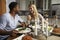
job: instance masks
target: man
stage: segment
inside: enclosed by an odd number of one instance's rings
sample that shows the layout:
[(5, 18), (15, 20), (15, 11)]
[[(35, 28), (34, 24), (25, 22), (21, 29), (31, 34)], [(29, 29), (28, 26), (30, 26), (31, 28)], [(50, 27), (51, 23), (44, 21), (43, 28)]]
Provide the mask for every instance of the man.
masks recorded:
[(11, 36), (15, 36), (11, 34), (17, 34), (19, 32), (14, 29), (17, 27), (18, 22), (20, 22), (22, 26), (23, 25), (25, 24), (21, 22), (23, 22), (23, 21), (17, 14), (19, 10), (19, 5), (15, 2), (11, 2), (9, 5), (10, 12), (8, 13), (6, 13), (1, 16), (0, 17), (0, 40), (8, 40), (6, 38), (11, 35)]

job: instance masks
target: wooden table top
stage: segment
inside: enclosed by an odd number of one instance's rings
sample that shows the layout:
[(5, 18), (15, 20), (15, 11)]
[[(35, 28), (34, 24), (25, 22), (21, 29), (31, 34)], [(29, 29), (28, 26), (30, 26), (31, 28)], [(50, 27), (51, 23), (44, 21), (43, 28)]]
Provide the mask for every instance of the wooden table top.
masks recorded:
[(59, 34), (60, 36), (60, 28), (54, 28), (53, 31), (54, 34)]
[(13, 36), (9, 36), (7, 40), (12, 40), (24, 34), (20, 34), (20, 35)]

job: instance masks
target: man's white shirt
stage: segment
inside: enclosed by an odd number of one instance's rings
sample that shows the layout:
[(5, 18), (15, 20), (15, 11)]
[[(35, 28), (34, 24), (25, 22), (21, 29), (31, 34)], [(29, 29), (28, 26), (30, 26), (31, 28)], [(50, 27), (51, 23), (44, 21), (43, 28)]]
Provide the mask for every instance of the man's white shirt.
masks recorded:
[[(3, 30), (10, 31), (16, 28), (18, 23), (18, 21), (23, 22), (23, 21), (20, 16), (17, 15), (16, 14), (14, 19), (10, 14), (11, 13), (5, 13), (4, 15), (0, 16), (0, 29)], [(0, 34), (0, 38), (2, 37), (6, 37), (1, 35)], [(7, 36), (7, 35), (6, 34), (6, 36)]]

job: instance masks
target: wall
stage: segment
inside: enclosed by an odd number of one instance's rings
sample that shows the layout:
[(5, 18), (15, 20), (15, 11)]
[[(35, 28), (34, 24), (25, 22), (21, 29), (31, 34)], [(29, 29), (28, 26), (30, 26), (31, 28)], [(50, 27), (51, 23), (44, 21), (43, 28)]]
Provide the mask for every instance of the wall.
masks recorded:
[(16, 1), (19, 5), (20, 6), (20, 10), (26, 10), (26, 0), (16, 0)]
[[(17, 2), (17, 4), (18, 2), (20, 6), (20, 10), (27, 10), (28, 8), (28, 4), (29, 6), (30, 1), (33, 1), (33, 0), (20, 0), (16, 0)], [(34, 1), (35, 1), (35, 5), (36, 3), (36, 1), (36, 0), (35, 0)]]
[[(58, 17), (60, 17), (60, 9), (60, 5), (52, 5), (52, 10), (55, 10), (56, 11), (56, 15), (59, 15)], [(51, 18), (53, 19), (49, 19), (49, 23), (51, 24), (55, 24), (56, 25), (57, 24), (59, 28), (60, 26), (60, 19), (56, 19), (58, 20)], [(60, 4), (60, 0), (53, 0), (51, 1), (52, 3), (50, 4)]]
[(26, 0), (20, 0), (20, 8), (21, 10), (25, 10), (26, 8)]
[(60, 0), (52, 0), (52, 4), (56, 4), (60, 3)]
[(6, 0), (6, 12), (9, 12), (9, 8), (8, 5), (12, 2), (16, 0)]
[[(53, 8), (51, 9), (56, 11), (56, 15), (59, 15), (60, 18), (60, 5), (54, 5), (51, 7)], [(60, 0), (52, 0), (52, 4), (60, 4)]]

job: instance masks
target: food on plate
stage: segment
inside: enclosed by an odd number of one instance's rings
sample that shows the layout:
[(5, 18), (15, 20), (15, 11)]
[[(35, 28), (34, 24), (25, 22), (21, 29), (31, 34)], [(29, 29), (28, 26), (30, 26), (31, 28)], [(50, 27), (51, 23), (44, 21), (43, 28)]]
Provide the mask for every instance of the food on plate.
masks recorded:
[(19, 28), (18, 31), (25, 30), (27, 28)]
[(32, 37), (27, 35), (23, 37), (22, 40), (32, 40)]
[(27, 29), (25, 28), (21, 28), (23, 27), (15, 29), (15, 30), (19, 31)]
[(56, 33), (60, 33), (60, 28), (54, 28), (53, 32)]

